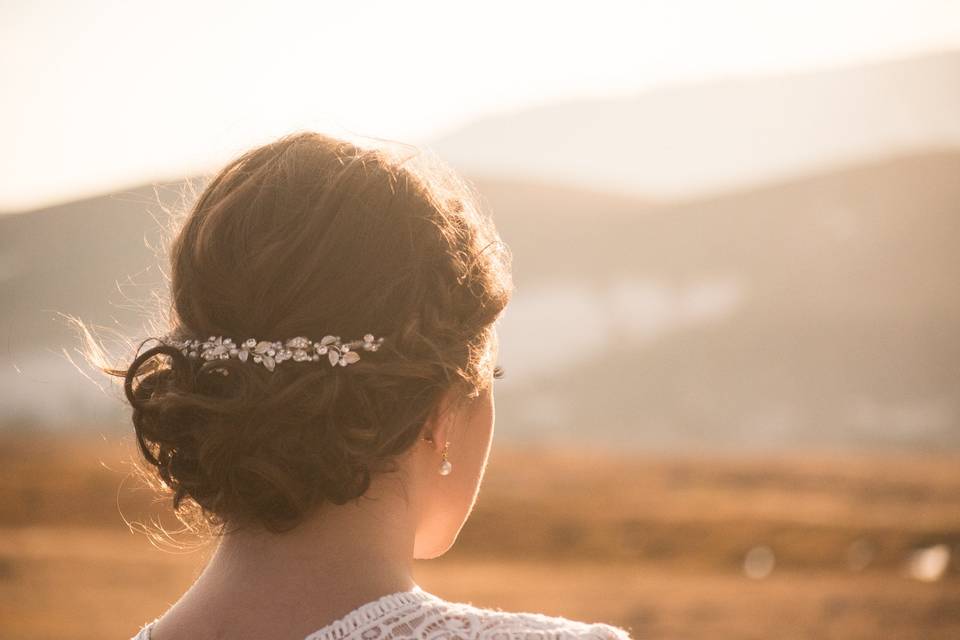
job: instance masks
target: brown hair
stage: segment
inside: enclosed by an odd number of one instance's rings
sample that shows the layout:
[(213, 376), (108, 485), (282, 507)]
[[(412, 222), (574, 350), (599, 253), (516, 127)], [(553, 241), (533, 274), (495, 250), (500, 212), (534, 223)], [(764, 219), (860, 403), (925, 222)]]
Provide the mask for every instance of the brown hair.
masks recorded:
[(283, 361), (273, 372), (249, 362), (188, 358), (175, 347), (160, 344), (140, 353), (127, 368), (103, 370), (122, 377), (142, 458), (170, 490), (174, 509), (192, 512), (219, 529), (257, 525), (274, 532), (292, 529), (323, 501), (342, 504), (365, 493), (373, 473), (395, 470), (395, 456), (410, 448), (443, 394), (453, 389), (461, 400), (475, 397), (488, 384), (493, 326), (511, 296), (510, 254), (468, 183), (420, 149), (404, 158), (385, 147), (367, 148), (314, 132), (292, 134), (243, 154), (214, 176), (191, 208), (170, 247), (171, 289), (169, 335), (183, 338), (217, 336), (271, 340), (331, 334), (353, 339), (368, 333), (385, 337), (381, 348), (347, 367), (318, 366), (316, 362)]

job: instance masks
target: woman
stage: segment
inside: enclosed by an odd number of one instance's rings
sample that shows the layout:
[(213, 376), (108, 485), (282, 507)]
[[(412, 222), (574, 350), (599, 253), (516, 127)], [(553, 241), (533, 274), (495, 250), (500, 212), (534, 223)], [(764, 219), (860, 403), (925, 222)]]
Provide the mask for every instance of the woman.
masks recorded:
[(365, 148), (317, 133), (298, 133), (250, 151), (226, 166), (204, 189), (171, 245), (171, 309), (169, 330), (123, 370), (108, 370), (124, 378), (138, 443), (148, 469), (160, 477), (180, 515), (211, 526), (220, 542), (200, 577), (171, 608), (139, 631), (136, 640), (231, 639), (317, 640), (423, 638), (628, 638), (623, 628), (531, 613), (512, 613), (447, 601), (420, 588), (412, 576), (413, 559), (437, 558), (450, 548), (475, 504), (495, 427), (492, 379), (498, 377), (496, 322), (511, 296), (510, 255), (466, 183), (421, 152), (405, 156), (385, 148)]

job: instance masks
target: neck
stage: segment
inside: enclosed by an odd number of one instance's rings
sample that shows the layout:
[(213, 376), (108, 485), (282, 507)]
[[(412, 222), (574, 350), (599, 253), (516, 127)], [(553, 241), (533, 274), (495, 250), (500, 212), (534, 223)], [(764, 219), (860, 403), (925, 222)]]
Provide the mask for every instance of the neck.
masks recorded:
[[(197, 629), (197, 619), (216, 620), (229, 626), (242, 624), (248, 632), (251, 625), (264, 624), (275, 634), (278, 620), (295, 621), (289, 635), (307, 634), (339, 618), (360, 605), (390, 593), (409, 590), (416, 586), (412, 573), (416, 524), (413, 512), (399, 493), (384, 490), (382, 475), (360, 501), (339, 505), (326, 504), (296, 529), (280, 534), (258, 531), (237, 531), (223, 536), (201, 576), (165, 617), (183, 617), (185, 626)], [(223, 624), (218, 624), (218, 631), (224, 631)]]

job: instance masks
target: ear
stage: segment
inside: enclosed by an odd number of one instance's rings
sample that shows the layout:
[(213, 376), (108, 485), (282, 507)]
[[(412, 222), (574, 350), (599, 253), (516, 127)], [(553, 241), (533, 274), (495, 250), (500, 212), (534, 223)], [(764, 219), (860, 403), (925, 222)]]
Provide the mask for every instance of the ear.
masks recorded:
[(453, 390), (448, 390), (441, 397), (424, 426), (422, 437), (428, 441), (432, 447), (438, 451), (442, 451), (451, 434), (451, 427), (456, 417), (456, 405), (454, 399), (454, 394)]

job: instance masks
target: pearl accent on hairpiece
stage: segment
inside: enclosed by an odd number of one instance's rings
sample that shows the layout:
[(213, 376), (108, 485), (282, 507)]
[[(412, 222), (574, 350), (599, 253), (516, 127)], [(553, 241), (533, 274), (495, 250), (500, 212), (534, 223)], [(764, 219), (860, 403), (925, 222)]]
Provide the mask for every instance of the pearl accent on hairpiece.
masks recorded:
[(339, 336), (327, 335), (318, 341), (313, 341), (304, 336), (298, 336), (282, 341), (268, 341), (249, 338), (237, 346), (231, 337), (211, 336), (206, 340), (195, 339), (177, 340), (166, 336), (160, 339), (161, 343), (179, 348), (185, 356), (207, 360), (226, 359), (233, 357), (245, 362), (249, 359), (273, 372), (277, 363), (287, 360), (302, 361), (320, 361), (324, 355), (331, 366), (345, 366), (360, 359), (359, 350), (370, 351), (377, 351), (384, 338), (377, 338), (368, 333), (359, 339), (343, 342)]

